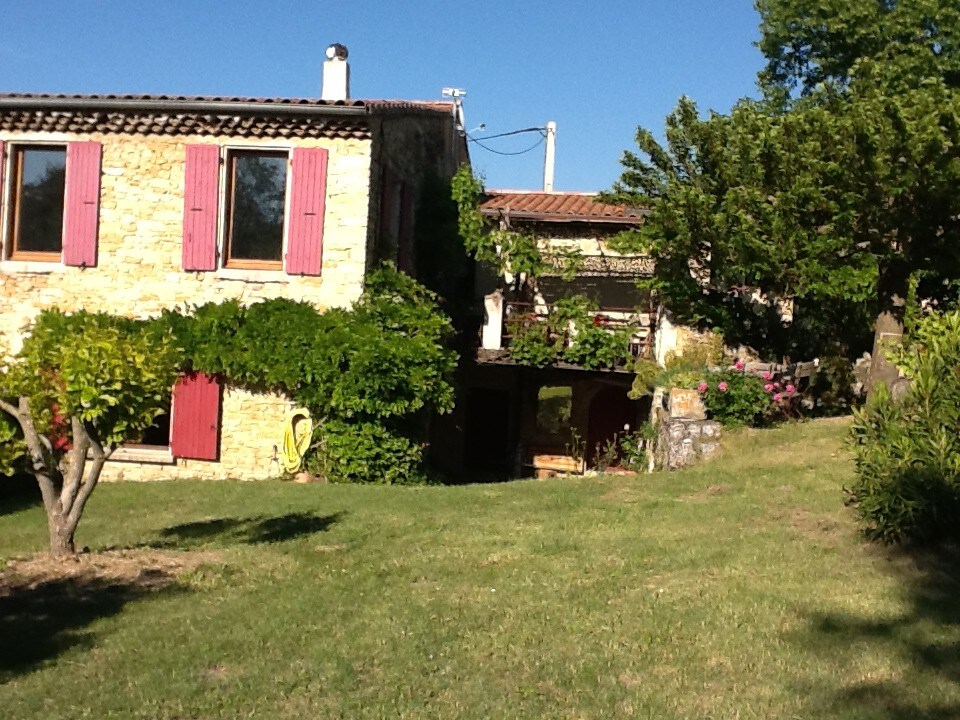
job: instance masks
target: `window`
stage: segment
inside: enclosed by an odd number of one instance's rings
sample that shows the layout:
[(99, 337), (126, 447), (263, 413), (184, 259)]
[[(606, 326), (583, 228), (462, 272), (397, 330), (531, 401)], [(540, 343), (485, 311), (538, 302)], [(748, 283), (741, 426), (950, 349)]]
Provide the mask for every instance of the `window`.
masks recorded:
[(127, 447), (134, 446), (145, 448), (169, 448), (170, 444), (171, 426), (171, 418), (169, 406), (166, 411), (155, 419), (153, 424), (143, 432), (142, 436), (138, 441), (126, 444)]
[(175, 459), (187, 459), (218, 460), (221, 422), (222, 386), (219, 378), (192, 372), (179, 378), (172, 390), (170, 401), (165, 412), (157, 417), (152, 425), (144, 431), (140, 438), (117, 449), (111, 457), (115, 460), (135, 462), (171, 462)]
[(102, 144), (95, 141), (72, 141), (64, 144), (14, 143), (7, 145), (0, 141), (0, 157), (4, 157), (5, 196), (1, 261), (28, 262), (55, 263), (70, 267), (91, 268), (97, 265), (101, 179)]
[(210, 144), (188, 144), (185, 153), (185, 167), (182, 266), (186, 271), (215, 271), (221, 269), (284, 271), (287, 275), (316, 276), (321, 275), (328, 155), (327, 149), (294, 147), (290, 150), (259, 150), (248, 148), (225, 148)]
[(16, 146), (11, 150), (10, 165), (11, 186), (10, 191), (11, 218), (9, 240), (7, 244), (9, 258), (17, 260), (60, 261), (63, 244), (63, 228), (66, 161), (66, 146)]
[(228, 156), (227, 177), (225, 258), (227, 267), (262, 269), (280, 269), (282, 265), (282, 254), (284, 231), (284, 216), (287, 180), (287, 153), (248, 151), (231, 151)]

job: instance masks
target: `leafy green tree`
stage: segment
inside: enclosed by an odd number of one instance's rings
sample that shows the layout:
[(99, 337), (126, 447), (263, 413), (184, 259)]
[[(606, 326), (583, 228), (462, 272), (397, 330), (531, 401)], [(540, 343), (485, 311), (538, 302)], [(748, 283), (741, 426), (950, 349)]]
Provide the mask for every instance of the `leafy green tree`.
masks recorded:
[[(757, 3), (763, 20), (761, 46), (770, 61), (760, 80), (767, 94), (762, 101), (743, 100), (730, 114), (700, 117), (694, 102), (684, 99), (667, 121), (666, 144), (659, 143), (648, 130), (638, 131), (639, 153), (624, 153), (624, 171), (612, 194), (619, 200), (650, 205), (651, 213), (642, 232), (624, 240), (625, 247), (649, 251), (657, 263), (657, 277), (650, 283), (680, 319), (721, 328), (731, 340), (747, 342), (770, 354), (857, 353), (872, 324), (874, 357), (872, 385), (897, 377), (884, 351), (899, 342), (910, 285), (916, 283), (918, 297), (937, 301), (951, 296), (960, 273), (960, 259), (954, 250), (960, 237), (960, 103), (951, 70), (960, 60), (958, 11), (945, 3), (806, 0), (766, 0)], [(794, 305), (793, 322), (785, 322), (780, 309)], [(806, 94), (792, 99), (789, 91), (798, 84)], [(859, 22), (870, 26), (862, 32), (850, 29)]]
[[(638, 131), (639, 153), (624, 153), (624, 173), (612, 192), (617, 200), (647, 204), (651, 211), (642, 230), (621, 239), (621, 249), (648, 251), (656, 262), (656, 276), (648, 283), (681, 320), (719, 328), (730, 341), (747, 342), (771, 354), (804, 353), (831, 346), (841, 353), (860, 350), (869, 317), (877, 318), (877, 335), (896, 336), (902, 327), (903, 307), (912, 275), (921, 277), (924, 297), (936, 297), (950, 290), (942, 281), (957, 276), (960, 202), (960, 103), (956, 94), (939, 83), (890, 96), (880, 92), (818, 98), (817, 103), (801, 103), (789, 112), (772, 112), (764, 102), (743, 101), (729, 114), (700, 118), (695, 105), (685, 98), (667, 121), (666, 144), (659, 143), (648, 130)], [(778, 309), (785, 300), (795, 306), (795, 321), (785, 324)]]
[(50, 553), (56, 557), (73, 554), (75, 533), (88, 499), (98, 484), (102, 468), (116, 447), (139, 437), (167, 407), (180, 354), (171, 336), (148, 324), (84, 312), (69, 316), (52, 309), (39, 315), (20, 352), (10, 361), (0, 375), (0, 467), (7, 474), (22, 470), (32, 475), (38, 483), (48, 521)]
[(768, 61), (760, 80), (769, 87), (799, 88), (803, 93), (813, 93), (824, 84), (846, 86), (867, 64), (882, 70), (888, 87), (917, 87), (929, 80), (941, 80), (950, 87), (960, 87), (960, 6), (953, 0), (756, 0), (756, 7), (761, 17), (761, 39), (758, 45)]

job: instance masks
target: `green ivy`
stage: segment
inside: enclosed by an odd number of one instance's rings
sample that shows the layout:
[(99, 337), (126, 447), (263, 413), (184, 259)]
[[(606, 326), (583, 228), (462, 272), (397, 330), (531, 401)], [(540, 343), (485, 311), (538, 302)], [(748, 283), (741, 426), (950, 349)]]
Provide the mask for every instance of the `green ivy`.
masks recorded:
[(188, 366), (203, 372), (222, 374), (230, 383), (256, 390), (281, 392), (309, 410), (317, 422), (312, 467), (322, 468), (330, 480), (398, 483), (421, 480), (423, 413), (452, 411), (455, 395), (450, 381), (458, 357), (449, 347), (453, 330), (449, 319), (440, 311), (434, 294), (390, 265), (369, 274), (362, 296), (351, 310), (331, 309), (321, 313), (307, 303), (278, 298), (244, 307), (235, 302), (198, 306), (192, 313), (166, 312), (162, 320), (185, 350)]

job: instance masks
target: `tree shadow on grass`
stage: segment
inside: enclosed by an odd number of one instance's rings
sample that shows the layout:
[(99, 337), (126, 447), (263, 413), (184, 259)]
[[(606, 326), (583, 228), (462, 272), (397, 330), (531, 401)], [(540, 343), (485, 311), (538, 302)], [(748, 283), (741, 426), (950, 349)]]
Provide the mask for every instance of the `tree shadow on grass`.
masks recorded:
[(889, 569), (901, 583), (908, 610), (899, 615), (885, 618), (865, 617), (850, 613), (813, 614), (803, 636), (805, 645), (837, 664), (836, 680), (842, 680), (841, 673), (848, 675), (864, 652), (891, 656), (898, 671), (857, 678), (840, 689), (832, 682), (829, 689), (811, 688), (822, 699), (824, 708), (846, 717), (851, 715), (880, 720), (943, 720), (960, 718), (960, 546), (936, 548), (914, 548), (889, 551)]
[(170, 547), (185, 548), (213, 543), (222, 544), (269, 544), (282, 542), (325, 531), (344, 516), (343, 512), (325, 516), (303, 513), (290, 513), (282, 516), (268, 517), (262, 515), (243, 518), (217, 518), (175, 525), (161, 531), (159, 541), (148, 543), (152, 547)]
[(21, 474), (8, 477), (0, 477), (0, 516), (32, 507), (39, 507), (42, 502), (38, 485), (33, 477)]
[(20, 674), (27, 673), (72, 647), (89, 648), (95, 644), (96, 633), (84, 629), (94, 621), (118, 614), (127, 603), (149, 596), (184, 591), (171, 574), (159, 569), (145, 569), (137, 578), (98, 577), (88, 574), (81, 574), (37, 580), (15, 578), (7, 582), (0, 578), (0, 686)]

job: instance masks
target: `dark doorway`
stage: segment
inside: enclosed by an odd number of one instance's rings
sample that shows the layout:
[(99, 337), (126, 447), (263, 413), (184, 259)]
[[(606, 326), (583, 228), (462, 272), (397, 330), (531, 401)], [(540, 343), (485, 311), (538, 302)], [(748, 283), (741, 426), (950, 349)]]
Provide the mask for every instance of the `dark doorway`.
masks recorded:
[(597, 457), (611, 441), (616, 442), (625, 432), (625, 426), (629, 426), (629, 432), (635, 430), (641, 419), (642, 402), (631, 400), (627, 395), (629, 388), (625, 386), (610, 386), (599, 390), (594, 396), (589, 407), (586, 454), (588, 467), (593, 467)]
[(472, 388), (467, 395), (465, 431), (466, 440), (465, 457), (467, 470), (488, 472), (506, 476), (511, 471), (512, 463), (510, 448), (510, 430), (512, 414), (511, 396), (508, 391), (484, 388)]

